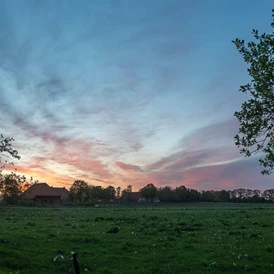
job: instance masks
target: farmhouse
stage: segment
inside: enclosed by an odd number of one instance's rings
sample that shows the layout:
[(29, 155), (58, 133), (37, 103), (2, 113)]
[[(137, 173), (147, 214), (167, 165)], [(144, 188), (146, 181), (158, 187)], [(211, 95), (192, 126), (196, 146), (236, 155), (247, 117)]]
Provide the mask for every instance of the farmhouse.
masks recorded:
[(36, 183), (26, 190), (22, 195), (23, 200), (32, 201), (37, 204), (43, 204), (47, 205), (52, 204), (61, 204), (68, 200), (69, 196), (69, 193), (67, 189), (63, 188), (58, 188), (50, 187), (48, 184), (44, 183)]

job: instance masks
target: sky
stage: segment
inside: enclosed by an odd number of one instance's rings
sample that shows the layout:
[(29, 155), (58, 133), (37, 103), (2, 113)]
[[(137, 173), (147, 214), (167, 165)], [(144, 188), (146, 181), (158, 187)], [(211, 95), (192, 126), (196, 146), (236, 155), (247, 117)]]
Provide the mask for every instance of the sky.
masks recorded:
[(249, 96), (239, 92), (239, 86), (249, 82), (246, 64), (231, 41), (238, 37), (247, 41), (252, 39), (251, 29), (257, 29), (261, 32), (270, 32), (273, 0), (252, 1), (248, 0), (87, 0), (0, 0), (0, 134), (14, 137), (13, 147), (18, 151), (22, 158), (6, 169), (8, 173), (16, 168), (17, 172), (54, 186), (70, 187), (74, 180), (83, 180), (92, 185), (111, 186), (124, 188), (130, 184), (135, 192), (149, 183), (159, 187), (167, 186), (174, 187), (182, 185), (199, 190), (214, 190), (242, 188), (261, 189), (273, 188), (273, 176), (262, 175), (258, 157), (245, 158), (234, 144), (234, 137), (238, 130), (238, 123), (233, 114)]

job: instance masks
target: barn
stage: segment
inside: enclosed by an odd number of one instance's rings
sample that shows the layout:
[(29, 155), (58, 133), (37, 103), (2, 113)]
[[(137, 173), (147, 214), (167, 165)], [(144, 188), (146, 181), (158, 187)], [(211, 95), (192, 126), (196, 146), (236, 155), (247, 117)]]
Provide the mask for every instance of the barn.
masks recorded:
[(35, 204), (44, 205), (61, 204), (65, 202), (68, 198), (69, 196), (69, 192), (67, 189), (63, 188), (58, 188), (50, 187), (48, 184), (44, 183), (38, 183), (34, 184), (25, 191), (22, 195), (23, 200), (29, 201), (33, 201)]

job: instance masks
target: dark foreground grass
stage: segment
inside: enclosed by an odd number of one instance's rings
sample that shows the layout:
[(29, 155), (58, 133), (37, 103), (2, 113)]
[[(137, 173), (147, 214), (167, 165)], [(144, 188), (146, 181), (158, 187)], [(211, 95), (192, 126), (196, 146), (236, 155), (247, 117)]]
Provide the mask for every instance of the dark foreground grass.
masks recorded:
[[(159, 274), (176, 273), (274, 273), (274, 205), (190, 205), (167, 207), (146, 207), (73, 208), (0, 208), (0, 274), (11, 273), (29, 274), (36, 273), (74, 273), (71, 251), (78, 252), (82, 273), (100, 273), (104, 274), (121, 273), (154, 273)], [(54, 263), (53, 258), (60, 253), (64, 258), (59, 257)]]

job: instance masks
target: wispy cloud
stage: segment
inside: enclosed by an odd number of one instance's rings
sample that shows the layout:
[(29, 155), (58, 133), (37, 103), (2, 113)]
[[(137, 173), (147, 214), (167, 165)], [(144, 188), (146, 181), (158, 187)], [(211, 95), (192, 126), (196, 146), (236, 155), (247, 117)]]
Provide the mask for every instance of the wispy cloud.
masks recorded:
[(116, 162), (116, 165), (120, 168), (124, 170), (130, 170), (138, 172), (142, 172), (144, 170), (140, 169), (142, 168), (136, 165), (127, 164), (122, 162)]

